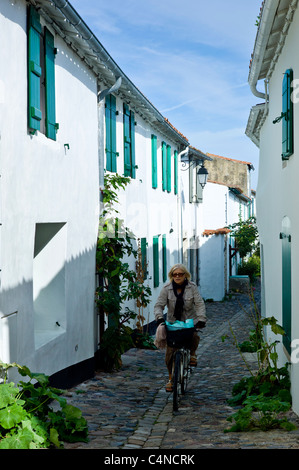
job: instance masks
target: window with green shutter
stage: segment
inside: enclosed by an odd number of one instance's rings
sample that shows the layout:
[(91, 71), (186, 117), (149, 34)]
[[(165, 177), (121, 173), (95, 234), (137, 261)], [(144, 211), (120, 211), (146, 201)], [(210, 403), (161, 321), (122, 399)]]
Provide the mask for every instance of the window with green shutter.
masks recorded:
[(116, 98), (110, 94), (105, 97), (105, 117), (106, 139), (106, 149), (105, 147), (106, 155), (106, 170), (112, 172), (117, 172), (117, 163), (116, 140)]
[(33, 6), (29, 6), (28, 13), (28, 115), (28, 127), (33, 133), (37, 130), (45, 133), (48, 138), (56, 141), (56, 134), (59, 126), (56, 122), (55, 95), (55, 57), (54, 36), (46, 27), (42, 28), (39, 15)]
[(174, 152), (174, 194), (177, 195), (178, 193), (178, 153), (176, 149)]
[(166, 235), (163, 235), (162, 238), (162, 259), (163, 261), (162, 266), (163, 278), (163, 282), (166, 282), (167, 280), (167, 250), (166, 239)]
[(167, 162), (166, 147), (166, 143), (163, 141), (161, 145), (162, 159), (162, 189), (163, 191), (167, 190)]
[(293, 105), (291, 97), (292, 95), (292, 90), (293, 72), (291, 69), (287, 69), (284, 75), (282, 87), (282, 159), (288, 159), (293, 153)]
[(151, 140), (151, 145), (152, 165), (152, 188), (157, 188), (158, 184), (157, 179), (157, 137), (153, 134), (152, 133)]
[(124, 175), (134, 178), (136, 177), (135, 154), (135, 116), (134, 112), (130, 110), (128, 105), (124, 104), (123, 122), (124, 130)]
[(166, 156), (167, 162), (167, 166), (166, 170), (167, 176), (167, 192), (171, 192), (171, 146), (169, 145), (167, 145), (167, 151), (166, 149), (167, 154), (167, 158)]
[(153, 271), (154, 287), (158, 287), (159, 285), (159, 236), (154, 236), (153, 239)]
[(38, 13), (32, 6), (30, 6), (28, 16), (28, 125), (31, 130), (40, 130), (40, 122), (42, 117), (40, 97), (41, 93), (41, 79), (42, 71), (40, 63), (41, 37), (42, 29)]

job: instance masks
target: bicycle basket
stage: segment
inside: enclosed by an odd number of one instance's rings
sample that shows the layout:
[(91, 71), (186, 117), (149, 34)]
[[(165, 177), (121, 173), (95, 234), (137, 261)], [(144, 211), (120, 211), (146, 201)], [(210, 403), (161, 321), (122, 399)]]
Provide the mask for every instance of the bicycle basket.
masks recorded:
[(190, 349), (191, 340), (194, 332), (194, 328), (183, 328), (185, 329), (181, 329), (174, 331), (167, 329), (167, 345), (174, 348), (179, 348), (186, 347)]

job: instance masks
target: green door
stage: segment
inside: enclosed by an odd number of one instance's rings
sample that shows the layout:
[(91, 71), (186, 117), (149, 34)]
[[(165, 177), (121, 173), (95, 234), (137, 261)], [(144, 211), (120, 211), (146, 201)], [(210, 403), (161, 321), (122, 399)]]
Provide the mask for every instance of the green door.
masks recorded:
[(283, 220), (281, 237), (282, 243), (282, 313), (283, 327), (285, 331), (285, 335), (283, 337), (283, 343), (289, 353), (291, 353), (291, 324), (292, 308), (291, 275), (291, 240), (290, 221), (286, 216)]

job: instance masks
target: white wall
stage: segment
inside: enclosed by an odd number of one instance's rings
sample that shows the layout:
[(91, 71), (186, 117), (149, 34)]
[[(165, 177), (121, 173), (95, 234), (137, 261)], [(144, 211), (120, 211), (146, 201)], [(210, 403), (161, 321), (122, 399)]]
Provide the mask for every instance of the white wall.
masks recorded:
[[(298, 200), (299, 150), (298, 132), (299, 112), (298, 103), (294, 105), (294, 153), (287, 162), (283, 163), (281, 157), (282, 146), (281, 123), (273, 125), (273, 120), (281, 114), (282, 104), (282, 78), (286, 69), (292, 68), (294, 73), (294, 79), (299, 79), (299, 58), (297, 52), (299, 24), (299, 12), (297, 8), (293, 22), (290, 27), (283, 51), (277, 63), (269, 85), (270, 99), (268, 116), (261, 130), (259, 177), (257, 191), (257, 220), (261, 243), (263, 245), (264, 275), (263, 283), (265, 287), (265, 316), (274, 316), (282, 323), (282, 249), (279, 235), (282, 229), (282, 220), (286, 216), (291, 220), (292, 246), (292, 335), (293, 339), (299, 338), (299, 321), (297, 313), (299, 306), (298, 288), (299, 272), (298, 268), (299, 252), (298, 234), (299, 230), (299, 219), (296, 201)], [(299, 414), (299, 365), (294, 363), (291, 367), (293, 402), (294, 410)], [(280, 343), (280, 361), (282, 365), (289, 359)], [(281, 340), (281, 336), (276, 339)]]
[[(148, 277), (145, 284), (150, 286), (152, 291), (151, 302), (144, 312), (146, 323), (154, 320), (153, 311), (154, 305), (164, 283), (162, 277), (162, 235), (166, 234), (167, 238), (166, 244), (167, 248), (167, 273), (171, 266), (179, 261), (179, 253), (181, 249), (180, 232), (180, 212), (178, 208), (178, 196), (174, 194), (174, 150), (177, 150), (177, 144), (170, 138), (157, 129), (152, 127), (135, 112), (135, 163), (138, 167), (136, 171), (136, 178), (132, 178), (124, 190), (119, 190), (119, 217), (123, 219), (125, 224), (137, 238), (147, 238), (147, 244)], [(124, 175), (123, 106), (123, 100), (116, 95), (116, 109), (118, 113), (116, 120), (117, 151), (119, 155), (117, 159), (117, 174)], [(171, 193), (162, 190), (162, 157), (161, 144), (162, 140), (171, 146), (172, 163), (171, 168)], [(160, 287), (153, 287), (153, 237), (159, 235), (160, 256), (159, 271)], [(157, 189), (152, 189), (152, 168), (151, 137), (152, 133), (157, 136), (157, 177), (158, 185)]]
[[(0, 3), (0, 29), (7, 45), (0, 50), (0, 105), (1, 109), (0, 116), (1, 229), (1, 313), (0, 326), (1, 360), (24, 363), (34, 370), (40, 370), (50, 375), (55, 372), (93, 356), (94, 346), (94, 265), (98, 218), (97, 108), (97, 88), (96, 79), (90, 71), (61, 38), (55, 35), (55, 46), (58, 50), (55, 63), (56, 95), (56, 120), (60, 125), (56, 142), (46, 138), (43, 134), (29, 135), (27, 128), (27, 54), (26, 9), (25, 1), (11, 2), (5, 0)], [(41, 321), (44, 339), (39, 336), (34, 309), (34, 249), (37, 224), (63, 224), (62, 241), (58, 242), (59, 250), (54, 249), (42, 269), (47, 270), (48, 261), (53, 267), (53, 274), (62, 270), (63, 274), (65, 308), (63, 317), (56, 316), (54, 305), (52, 310), (53, 318), (47, 315), (47, 321)], [(61, 318), (60, 327), (56, 326), (56, 318)], [(69, 143), (69, 150), (63, 145)], [(52, 326), (44, 326), (50, 321)]]

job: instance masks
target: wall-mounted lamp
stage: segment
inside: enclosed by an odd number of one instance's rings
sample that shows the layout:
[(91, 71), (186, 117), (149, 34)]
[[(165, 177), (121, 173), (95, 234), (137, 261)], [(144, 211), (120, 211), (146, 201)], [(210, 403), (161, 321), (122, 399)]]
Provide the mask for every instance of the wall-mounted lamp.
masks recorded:
[[(201, 166), (197, 171), (197, 175), (198, 183), (201, 185), (202, 189), (203, 189), (207, 182), (208, 176), (208, 171), (204, 166), (204, 162), (200, 160)], [(185, 171), (197, 165), (199, 161), (195, 159), (191, 161), (185, 157), (181, 160), (182, 166), (185, 168), (180, 171)]]
[(206, 168), (202, 165), (197, 172), (197, 176), (199, 183), (203, 189), (207, 182), (208, 174), (208, 172)]

